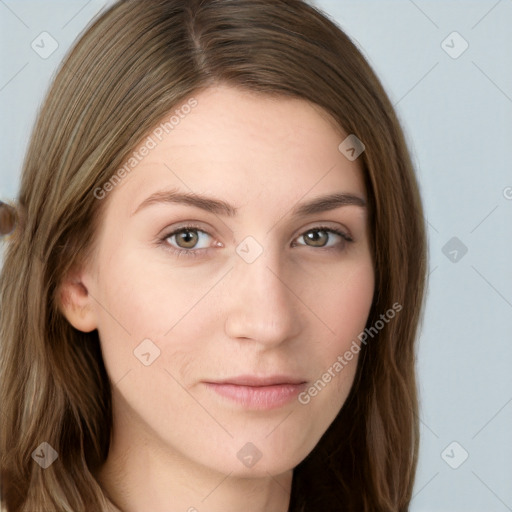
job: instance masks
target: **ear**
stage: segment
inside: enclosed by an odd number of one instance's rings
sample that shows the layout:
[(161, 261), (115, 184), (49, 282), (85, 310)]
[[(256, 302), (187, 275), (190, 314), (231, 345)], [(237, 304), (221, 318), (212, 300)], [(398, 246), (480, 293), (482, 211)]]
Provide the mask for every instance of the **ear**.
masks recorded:
[(91, 332), (97, 328), (97, 320), (95, 302), (84, 283), (82, 276), (76, 273), (70, 273), (62, 282), (58, 291), (58, 295), (59, 309), (73, 327), (83, 332)]

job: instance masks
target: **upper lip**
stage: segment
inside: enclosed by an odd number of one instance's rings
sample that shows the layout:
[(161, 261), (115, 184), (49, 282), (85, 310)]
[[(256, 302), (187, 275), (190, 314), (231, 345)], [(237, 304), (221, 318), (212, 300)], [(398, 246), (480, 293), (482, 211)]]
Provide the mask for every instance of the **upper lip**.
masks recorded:
[(264, 386), (293, 384), (295, 385), (307, 382), (303, 379), (282, 375), (277, 375), (261, 377), (250, 375), (243, 375), (229, 378), (218, 381), (207, 381), (216, 384), (228, 384), (244, 386)]

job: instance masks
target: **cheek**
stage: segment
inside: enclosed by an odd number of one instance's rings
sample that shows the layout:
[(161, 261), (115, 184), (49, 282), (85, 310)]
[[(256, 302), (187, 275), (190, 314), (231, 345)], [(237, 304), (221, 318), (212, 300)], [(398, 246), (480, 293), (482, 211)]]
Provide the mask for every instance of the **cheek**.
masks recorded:
[[(323, 337), (327, 345), (332, 349), (341, 350), (346, 344), (350, 344), (352, 338), (364, 329), (373, 299), (374, 291), (374, 272), (371, 260), (367, 257), (351, 265), (344, 266), (340, 265), (339, 270), (310, 277), (309, 282), (304, 286), (302, 294), (318, 315), (324, 324), (321, 331), (318, 325), (318, 332), (324, 332)], [(332, 341), (328, 341), (329, 335)]]
[(181, 320), (208, 289), (212, 285), (190, 272), (186, 273), (179, 269), (170, 272), (165, 260), (149, 261), (145, 253), (133, 247), (120, 248), (105, 260), (109, 262), (101, 270), (98, 294), (102, 302), (98, 311), (102, 325), (105, 330), (116, 323), (134, 337), (147, 336), (157, 333), (161, 336)]
[(336, 415), (348, 395), (356, 372), (360, 349), (359, 335), (364, 331), (373, 300), (374, 288), (374, 273), (371, 261), (368, 257), (355, 266), (345, 268), (337, 274), (331, 274), (328, 280), (325, 276), (318, 281), (317, 293), (310, 293), (307, 300), (314, 305), (322, 322), (316, 322), (316, 327), (310, 324), (313, 339), (317, 340), (310, 351), (309, 360), (316, 371), (316, 377), (301, 403), (306, 404), (313, 400), (316, 402), (315, 407), (323, 408), (332, 418)]
[(136, 359), (140, 355), (149, 353), (150, 360), (157, 356), (151, 364), (152, 368), (167, 367), (180, 370), (180, 374), (186, 373), (191, 361), (199, 361), (203, 345), (202, 340), (210, 330), (212, 320), (218, 317), (215, 304), (205, 299), (215, 282), (215, 276), (202, 275), (192, 269), (177, 268), (170, 270), (164, 255), (149, 263), (148, 258), (134, 247), (119, 245), (109, 252), (105, 251), (94, 294), (97, 299), (98, 330), (101, 341), (103, 356), (112, 381), (117, 382), (130, 370), (130, 380), (134, 377), (134, 372), (140, 371), (142, 361)]

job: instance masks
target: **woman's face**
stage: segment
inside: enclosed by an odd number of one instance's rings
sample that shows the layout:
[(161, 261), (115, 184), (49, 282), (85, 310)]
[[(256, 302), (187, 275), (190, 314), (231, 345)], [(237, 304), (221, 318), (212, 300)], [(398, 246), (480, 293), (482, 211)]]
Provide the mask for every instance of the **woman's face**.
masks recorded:
[[(182, 110), (174, 129), (157, 130), (138, 152), (139, 162), (109, 194), (93, 257), (80, 276), (90, 299), (88, 330), (98, 328), (106, 368), (112, 383), (114, 407), (114, 439), (126, 437), (169, 460), (181, 459), (226, 473), (255, 476), (282, 473), (296, 466), (314, 447), (339, 412), (349, 392), (356, 371), (357, 355), (353, 342), (365, 326), (374, 293), (374, 275), (367, 222), (366, 193), (359, 161), (346, 158), (337, 148), (344, 139), (317, 107), (298, 99), (274, 99), (221, 85), (196, 94), (197, 106)], [(354, 356), (340, 370), (336, 363), (349, 350)], [(338, 200), (318, 200), (338, 193)], [(231, 385), (214, 385), (227, 380)]]

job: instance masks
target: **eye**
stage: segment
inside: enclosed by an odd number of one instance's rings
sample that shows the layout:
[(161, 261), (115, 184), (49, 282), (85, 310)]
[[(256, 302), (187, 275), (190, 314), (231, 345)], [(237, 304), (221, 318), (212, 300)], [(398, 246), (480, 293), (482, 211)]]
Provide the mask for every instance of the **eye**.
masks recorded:
[[(211, 243), (212, 236), (207, 232), (194, 225), (187, 225), (174, 230), (160, 239), (165, 249), (170, 251), (177, 256), (189, 256), (194, 257), (206, 252), (215, 245), (221, 247), (223, 245), (215, 241), (215, 244)], [(347, 244), (354, 241), (347, 233), (331, 227), (319, 226), (307, 231), (301, 235), (292, 243), (292, 247), (300, 245), (327, 250), (343, 250)], [(301, 238), (305, 242), (298, 242)]]
[(199, 251), (207, 250), (211, 246), (211, 242), (209, 242), (210, 234), (194, 226), (184, 226), (169, 233), (163, 237), (162, 241), (167, 246), (166, 248), (178, 254), (186, 253), (189, 255), (194, 255)]
[[(303, 239), (306, 243), (298, 243), (298, 245), (306, 245), (310, 247), (315, 247), (328, 249), (343, 248), (345, 244), (353, 241), (353, 239), (347, 234), (342, 231), (332, 228), (319, 226), (309, 230), (300, 236), (297, 240)], [(336, 238), (338, 239), (338, 243), (336, 245)]]

